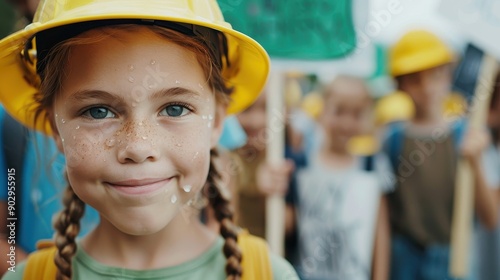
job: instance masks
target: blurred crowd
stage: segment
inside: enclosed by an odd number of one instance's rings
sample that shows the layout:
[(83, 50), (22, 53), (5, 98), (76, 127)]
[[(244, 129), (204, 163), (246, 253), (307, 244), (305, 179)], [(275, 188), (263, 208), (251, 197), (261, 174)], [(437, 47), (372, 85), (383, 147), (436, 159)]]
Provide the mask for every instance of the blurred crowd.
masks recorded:
[[(466, 98), (452, 90), (454, 74), (461, 57), (429, 30), (414, 30), (408, 32), (390, 48), (388, 58), (389, 72), (398, 90), (376, 99), (364, 77), (336, 74), (329, 83), (322, 83), (307, 73), (290, 72), (284, 77), (286, 113), (276, 118), (285, 121), (285, 159), (279, 164), (271, 164), (266, 159), (270, 129), (267, 123), (268, 116), (267, 97), (273, 93), (268, 86), (254, 105), (235, 117), (237, 121), (225, 128), (234, 131), (227, 136), (233, 145), (221, 145), (222, 181), (231, 195), (237, 224), (257, 236), (266, 237), (266, 198), (276, 195), (283, 197), (286, 203), (285, 216), (285, 255), (297, 270), (302, 279), (375, 279), (412, 280), (455, 279), (449, 273), (451, 240), (457, 165), (460, 160), (466, 160), (471, 171), (474, 193), (474, 226), (468, 259), (469, 275), (463, 279), (492, 280), (500, 278), (500, 73), (496, 75), (487, 112), (487, 123), (479, 127), (468, 124), (469, 105)], [(53, 214), (60, 209), (60, 191), (65, 184), (60, 175), (64, 167), (64, 158), (58, 153), (52, 140), (41, 134), (26, 131), (1, 109), (0, 114), (0, 145), (5, 147), (15, 139), (27, 138), (25, 144), (3, 150), (0, 167), (20, 166), (23, 174), (22, 189), (18, 195), (23, 223), (18, 230), (18, 260), (35, 250), (36, 241), (52, 237), (51, 221)], [(1, 1), (1, 37), (32, 20), (37, 1)], [(83, 235), (97, 223), (98, 215), (90, 208), (82, 224)], [(0, 221), (6, 222), (7, 189), (0, 195)], [(210, 209), (205, 210), (202, 219), (217, 228)], [(7, 256), (1, 253), (1, 271), (8, 269)], [(8, 239), (1, 238), (1, 252), (7, 252)], [(5, 237), (7, 229), (5, 225), (0, 228)]]

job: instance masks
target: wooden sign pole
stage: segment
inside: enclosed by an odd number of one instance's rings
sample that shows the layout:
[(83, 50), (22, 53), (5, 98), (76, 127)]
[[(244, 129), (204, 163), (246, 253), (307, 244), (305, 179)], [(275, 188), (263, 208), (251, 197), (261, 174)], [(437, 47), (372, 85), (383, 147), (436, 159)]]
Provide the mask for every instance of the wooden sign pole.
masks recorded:
[[(466, 159), (460, 158), (457, 168), (453, 215), (451, 234), (451, 247), (450, 270), (451, 276), (460, 278), (468, 276), (471, 233), (473, 224), (474, 202), (474, 179), (469, 164)], [(471, 108), (469, 122), (469, 127), (473, 128), (482, 129), (485, 124), (495, 77), (498, 70), (498, 65), (495, 58), (485, 53), (483, 56), (477, 83)]]
[[(267, 97), (267, 142), (266, 159), (269, 164), (279, 164), (284, 161), (285, 139), (285, 131), (284, 88), (284, 75), (275, 69), (271, 74), (268, 82)], [(285, 206), (284, 197), (277, 195), (267, 197), (266, 206), (266, 238), (272, 252), (281, 256), (284, 255), (285, 216)]]

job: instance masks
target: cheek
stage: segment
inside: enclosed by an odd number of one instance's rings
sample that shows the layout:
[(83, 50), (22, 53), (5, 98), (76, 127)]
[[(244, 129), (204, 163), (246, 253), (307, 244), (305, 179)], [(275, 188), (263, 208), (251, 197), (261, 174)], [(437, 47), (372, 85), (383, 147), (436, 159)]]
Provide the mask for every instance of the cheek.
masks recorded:
[(63, 141), (63, 148), (67, 167), (72, 168), (77, 167), (89, 161), (93, 162), (92, 166), (99, 165), (98, 162), (105, 162), (105, 158), (104, 141), (105, 137), (101, 131), (89, 131), (77, 130), (69, 131), (66, 129), (61, 130), (61, 141)]

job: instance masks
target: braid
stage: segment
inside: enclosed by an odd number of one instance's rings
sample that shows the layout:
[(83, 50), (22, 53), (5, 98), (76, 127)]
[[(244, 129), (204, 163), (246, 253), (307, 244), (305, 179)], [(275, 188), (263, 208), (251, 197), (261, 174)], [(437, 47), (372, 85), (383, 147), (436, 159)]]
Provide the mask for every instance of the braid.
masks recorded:
[(56, 228), (55, 242), (57, 249), (58, 249), (54, 259), (56, 265), (58, 269), (56, 280), (64, 280), (71, 279), (72, 275), (72, 267), (71, 269), (72, 259), (77, 249), (75, 239), (80, 230), (80, 220), (84, 214), (85, 204), (74, 192), (70, 184), (65, 191), (63, 199), (64, 210), (59, 213), (54, 224), (55, 230)]
[(233, 210), (227, 197), (226, 198), (217, 185), (216, 180), (221, 178), (214, 163), (214, 158), (217, 157), (217, 152), (213, 149), (211, 152), (211, 158), (209, 171), (207, 179), (207, 188), (209, 202), (215, 213), (216, 218), (220, 224), (220, 233), (225, 240), (223, 251), (227, 261), (225, 268), (228, 280), (236, 280), (241, 278), (242, 272), (241, 264), (242, 254), (237, 242), (237, 237), (239, 229), (233, 224)]

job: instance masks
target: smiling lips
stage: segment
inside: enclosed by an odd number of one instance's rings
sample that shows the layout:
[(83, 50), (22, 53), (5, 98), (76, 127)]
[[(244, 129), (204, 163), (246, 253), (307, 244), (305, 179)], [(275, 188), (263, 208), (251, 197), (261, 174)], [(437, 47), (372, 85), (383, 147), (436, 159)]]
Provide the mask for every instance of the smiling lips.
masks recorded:
[(160, 179), (142, 179), (138, 180), (134, 179), (124, 181), (116, 182), (106, 182), (106, 184), (118, 191), (125, 194), (132, 195), (136, 195), (147, 194), (155, 191), (161, 188), (167, 184), (172, 178), (162, 178)]

